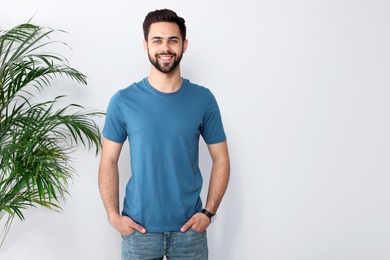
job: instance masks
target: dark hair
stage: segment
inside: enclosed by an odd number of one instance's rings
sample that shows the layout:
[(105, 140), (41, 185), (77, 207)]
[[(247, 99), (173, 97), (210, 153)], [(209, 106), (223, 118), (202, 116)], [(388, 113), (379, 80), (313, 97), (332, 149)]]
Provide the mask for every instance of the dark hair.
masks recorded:
[(185, 20), (181, 17), (178, 16), (174, 11), (167, 9), (159, 9), (161, 10), (156, 10), (148, 13), (145, 18), (143, 25), (144, 39), (147, 41), (150, 28), (151, 24), (159, 22), (167, 22), (176, 23), (179, 27), (183, 42), (186, 38), (186, 29)]

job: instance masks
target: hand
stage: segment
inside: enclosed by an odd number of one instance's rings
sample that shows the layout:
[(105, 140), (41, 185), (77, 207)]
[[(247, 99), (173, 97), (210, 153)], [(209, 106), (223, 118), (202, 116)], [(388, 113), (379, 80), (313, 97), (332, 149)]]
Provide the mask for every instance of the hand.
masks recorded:
[(198, 232), (201, 232), (207, 229), (211, 222), (210, 223), (210, 218), (209, 218), (204, 214), (199, 212), (197, 213), (196, 213), (184, 224), (180, 230), (182, 231), (180, 232), (185, 232), (190, 228)]
[(146, 233), (146, 229), (140, 225), (138, 224), (129, 217), (127, 216), (122, 216), (118, 215), (110, 219), (110, 222), (112, 226), (116, 229), (117, 229), (120, 234), (125, 236), (130, 234), (136, 230), (140, 232), (141, 233)]

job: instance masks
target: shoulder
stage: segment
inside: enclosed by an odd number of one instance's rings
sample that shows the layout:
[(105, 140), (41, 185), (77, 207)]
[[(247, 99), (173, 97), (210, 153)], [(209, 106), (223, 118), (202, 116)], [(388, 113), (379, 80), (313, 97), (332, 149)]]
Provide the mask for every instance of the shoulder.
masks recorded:
[(144, 87), (143, 88), (144, 82), (144, 80), (140, 80), (142, 81), (132, 83), (132, 84), (126, 87), (119, 90), (113, 95), (112, 99), (120, 101), (119, 100), (128, 98), (134, 95), (136, 95), (136, 93), (139, 93)]
[(130, 93), (136, 92), (143, 88), (145, 84), (144, 80), (140, 80), (142, 81), (132, 83), (132, 84), (126, 87), (119, 90), (118, 93), (121, 95), (132, 94)]
[(213, 95), (210, 89), (201, 85), (194, 83), (193, 83), (189, 80), (188, 79), (184, 79), (185, 82), (190, 92), (195, 93), (202, 96), (207, 97), (209, 97)]

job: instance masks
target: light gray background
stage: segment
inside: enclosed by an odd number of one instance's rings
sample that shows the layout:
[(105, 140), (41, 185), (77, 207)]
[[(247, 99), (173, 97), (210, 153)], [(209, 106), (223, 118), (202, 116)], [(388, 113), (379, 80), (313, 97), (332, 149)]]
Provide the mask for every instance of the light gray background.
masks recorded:
[[(389, 105), (390, 89), (390, 2), (386, 0), (266, 1), (243, 0), (239, 1), (214, 0), (180, 1), (131, 1), (117, 0), (105, 1), (1, 0), (0, 26), (5, 29), (26, 21), (35, 14), (33, 22), (40, 25), (63, 29), (70, 33), (56, 38), (66, 41), (74, 50), (61, 50), (73, 66), (89, 76), (89, 87), (67, 86), (57, 87), (59, 92), (68, 94), (67, 102), (78, 102), (89, 108), (105, 110), (110, 97), (118, 90), (146, 76), (149, 72), (149, 62), (143, 50), (141, 22), (148, 11), (165, 7), (172, 8), (187, 21), (189, 46), (182, 62), (182, 75), (211, 89), (219, 102), (229, 142), (232, 170), (230, 185), (219, 211), (219, 219), (208, 229), (211, 260), (250, 259), (279, 260), (336, 260), (390, 259), (390, 138)], [(78, 174), (70, 185), (70, 195), (63, 205), (63, 213), (59, 214), (39, 208), (29, 211), (24, 222), (16, 221), (4, 245), (0, 250), (0, 259), (60, 260), (79, 259), (110, 260), (120, 258), (120, 237), (107, 221), (97, 186), (97, 172), (99, 159), (90, 152), (81, 150), (75, 154), (74, 164)], [(207, 183), (211, 163), (205, 145), (201, 144), (201, 166)], [(125, 185), (129, 167), (127, 161), (128, 151), (126, 146), (120, 162), (122, 172), (121, 187)]]

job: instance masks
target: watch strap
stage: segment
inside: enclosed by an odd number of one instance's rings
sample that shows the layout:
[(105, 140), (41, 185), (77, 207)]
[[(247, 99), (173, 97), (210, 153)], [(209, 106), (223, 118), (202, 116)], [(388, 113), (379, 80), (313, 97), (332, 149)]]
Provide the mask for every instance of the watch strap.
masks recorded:
[(205, 209), (203, 209), (202, 212), (204, 214), (211, 219), (215, 214), (213, 214)]

